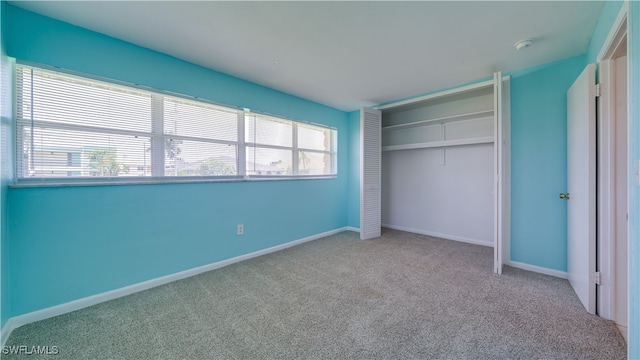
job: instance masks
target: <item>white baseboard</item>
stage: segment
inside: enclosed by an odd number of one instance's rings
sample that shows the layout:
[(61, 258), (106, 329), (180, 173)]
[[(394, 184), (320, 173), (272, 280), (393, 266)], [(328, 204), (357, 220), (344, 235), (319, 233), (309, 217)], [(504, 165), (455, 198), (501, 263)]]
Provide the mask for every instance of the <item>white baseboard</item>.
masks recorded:
[(239, 262), (285, 249), (297, 245), (328, 236), (344, 231), (353, 229), (348, 227), (344, 227), (289, 242), (254, 252), (183, 271), (138, 283), (121, 288), (105, 292), (47, 308), (9, 318), (2, 330), (0, 346), (4, 346), (6, 341), (13, 330), (19, 327), (27, 324), (74, 311), (100, 303), (142, 291), (223, 267)]
[(360, 232), (360, 228), (352, 227), (353, 226), (348, 226), (344, 229), (348, 231), (358, 232), (358, 233)]
[(13, 323), (12, 319), (10, 317), (0, 331), (0, 347), (5, 345), (8, 338), (12, 331), (16, 328), (17, 328)]
[(517, 268), (530, 271), (539, 273), (556, 277), (564, 279), (568, 279), (568, 274), (565, 272), (557, 270), (547, 268), (514, 261), (509, 261), (506, 265)]
[(462, 242), (478, 245), (484, 246), (493, 247), (493, 243), (481, 240), (452, 235), (416, 229), (406, 227), (387, 224), (382, 224), (382, 226), (391, 229), (409, 232), (430, 236), (441, 238), (448, 240), (452, 240)]

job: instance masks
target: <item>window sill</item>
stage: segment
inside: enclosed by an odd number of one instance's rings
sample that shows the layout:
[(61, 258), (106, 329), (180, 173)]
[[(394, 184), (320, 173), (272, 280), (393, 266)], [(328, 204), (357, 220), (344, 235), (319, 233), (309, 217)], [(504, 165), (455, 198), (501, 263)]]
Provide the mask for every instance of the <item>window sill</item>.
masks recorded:
[(101, 179), (74, 179), (72, 180), (64, 178), (28, 179), (20, 179), (9, 185), (9, 188), (33, 188), (56, 187), (75, 187), (98, 186), (131, 185), (190, 184), (207, 183), (243, 182), (266, 181), (316, 180), (331, 179), (336, 179), (338, 175), (312, 175), (308, 176), (246, 176), (198, 178), (157, 178), (149, 177), (142, 179), (134, 177), (128, 178), (124, 177)]

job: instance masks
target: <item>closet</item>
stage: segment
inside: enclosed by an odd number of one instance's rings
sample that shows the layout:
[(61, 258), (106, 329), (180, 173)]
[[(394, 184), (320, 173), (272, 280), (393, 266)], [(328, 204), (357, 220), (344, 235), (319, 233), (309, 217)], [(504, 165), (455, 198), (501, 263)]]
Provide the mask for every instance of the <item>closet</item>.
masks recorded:
[[(503, 264), (508, 261), (509, 207), (509, 79), (496, 72), (494, 79), (416, 98), (377, 107), (380, 115), (381, 132), (380, 149), (375, 151), (380, 155), (380, 226), (481, 245), (494, 247), (494, 271), (500, 274)], [(370, 203), (367, 213), (373, 214)], [(367, 153), (371, 152), (371, 144), (368, 144)], [(369, 184), (364, 190), (373, 188)], [(363, 146), (368, 142), (363, 138)], [(366, 191), (362, 195), (366, 200)]]

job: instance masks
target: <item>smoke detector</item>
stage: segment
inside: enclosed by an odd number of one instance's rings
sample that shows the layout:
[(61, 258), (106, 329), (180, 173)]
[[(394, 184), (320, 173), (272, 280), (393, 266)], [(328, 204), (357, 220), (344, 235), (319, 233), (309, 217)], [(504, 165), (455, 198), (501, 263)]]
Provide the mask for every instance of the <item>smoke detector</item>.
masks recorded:
[(531, 39), (525, 39), (527, 40), (522, 40), (515, 43), (514, 46), (517, 50), (521, 50), (521, 49), (529, 47), (533, 44), (533, 40)]

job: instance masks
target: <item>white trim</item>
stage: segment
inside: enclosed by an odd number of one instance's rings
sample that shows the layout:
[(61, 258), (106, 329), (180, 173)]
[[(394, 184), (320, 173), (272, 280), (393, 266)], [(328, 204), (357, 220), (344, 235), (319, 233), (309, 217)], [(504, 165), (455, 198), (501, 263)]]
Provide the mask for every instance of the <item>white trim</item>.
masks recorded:
[(598, 246), (597, 250), (598, 268), (605, 278), (598, 288), (597, 297), (598, 308), (597, 312), (599, 316), (611, 320), (613, 312), (611, 280), (609, 274), (615, 275), (612, 270), (612, 265), (614, 258), (613, 240), (615, 236), (615, 227), (611, 224), (615, 220), (613, 207), (615, 196), (615, 187), (612, 182), (615, 177), (615, 159), (612, 141), (615, 137), (614, 129), (615, 111), (612, 107), (615, 105), (614, 93), (612, 93), (610, 85), (615, 83), (612, 79), (613, 75), (610, 58), (598, 62), (598, 74), (601, 87), (601, 94), (598, 100), (598, 128), (597, 159), (598, 163), (597, 178), (598, 185), (597, 192), (598, 205), (597, 210)]
[(382, 147), (382, 151), (391, 151), (406, 150), (426, 148), (443, 147), (448, 147), (481, 144), (494, 143), (494, 139), (493, 135), (488, 137), (479, 137), (473, 138), (459, 139), (436, 141), (398, 145), (390, 145)]
[(627, 344), (629, 343), (628, 336), (628, 327), (626, 326), (620, 325), (616, 323), (615, 325), (618, 329)]
[(436, 237), (448, 240), (456, 241), (478, 245), (482, 246), (493, 247), (491, 241), (486, 241), (453, 235), (445, 234), (406, 227), (387, 224), (382, 224), (383, 227), (391, 229), (409, 232), (424, 235)]
[[(148, 132), (133, 130), (125, 130), (117, 128), (110, 128), (95, 126), (84, 125), (64, 123), (44, 120), (38, 120), (34, 126), (37, 128), (39, 127), (55, 129), (79, 131), (84, 132), (100, 133), (120, 135), (152, 138), (152, 133)], [(26, 126), (30, 127), (32, 123), (31, 119), (23, 118), (18, 118), (16, 121), (16, 125), (21, 126)]]
[[(435, 99), (453, 94), (460, 94), (465, 92), (483, 88), (493, 87), (494, 81), (495, 80), (491, 79), (477, 83), (459, 87), (455, 87), (448, 90), (440, 91), (433, 93), (413, 98), (402, 100), (395, 102), (377, 106), (374, 106), (373, 109), (382, 110), (401, 106), (414, 103), (428, 100)], [(510, 79), (510, 74), (502, 77), (503, 81)]]
[(77, 178), (58, 178), (24, 178), (9, 185), (9, 188), (61, 187), (94, 186), (135, 185), (149, 185), (205, 183), (230, 182), (280, 181), (337, 179), (339, 177), (335, 174), (329, 175), (306, 175), (288, 176), (266, 175), (248, 175), (243, 177), (238, 175), (228, 176), (194, 176), (174, 177), (170, 176), (164, 177), (109, 177), (97, 179)]
[(524, 270), (535, 272), (564, 279), (568, 279), (568, 275), (567, 272), (556, 270), (538, 266), (515, 261), (509, 261), (506, 265)]
[(344, 227), (332, 230), (268, 248), (195, 268), (164, 276), (142, 282), (117, 289), (94, 295), (50, 307), (10, 318), (2, 329), (1, 339), (3, 345), (13, 330), (21, 326), (81, 309), (104, 302), (142, 291), (223, 267), (246, 260), (278, 251), (307, 242), (315, 240), (335, 234), (351, 229), (350, 227)]
[(501, 139), (502, 145), (502, 152), (501, 184), (500, 188), (501, 194), (501, 207), (502, 211), (501, 216), (502, 241), (500, 250), (502, 253), (502, 263), (505, 264), (510, 261), (510, 239), (511, 227), (510, 223), (511, 219), (511, 146), (511, 121), (510, 90), (510, 78), (503, 77), (502, 86), (502, 109), (500, 109), (502, 113), (502, 135)]
[[(598, 114), (599, 118), (598, 139), (598, 153), (600, 165), (597, 171), (599, 186), (597, 190), (598, 202), (598, 258), (599, 266), (597, 270), (603, 275), (602, 283), (598, 288), (598, 294), (597, 311), (599, 316), (617, 322), (623, 320), (618, 318), (617, 308), (619, 304), (618, 290), (620, 285), (617, 275), (619, 271), (616, 266), (616, 242), (628, 241), (628, 230), (626, 240), (621, 239), (616, 236), (617, 216), (624, 216), (619, 214), (616, 201), (616, 182), (617, 172), (615, 166), (617, 151), (616, 129), (620, 126), (616, 103), (618, 87), (616, 80), (617, 65), (614, 60), (623, 43), (626, 48), (626, 54), (629, 54), (629, 41), (628, 2), (624, 1), (617, 17), (608, 34), (607, 38), (601, 48), (597, 58), (599, 81), (603, 90), (599, 99)], [(629, 84), (627, 84), (626, 94), (626, 100), (627, 107), (625, 124), (627, 131), (630, 111)], [(627, 316), (626, 323), (629, 323), (629, 307), (630, 303), (627, 292)], [(627, 181), (634, 170), (627, 166)], [(628, 157), (629, 146), (627, 140), (626, 148)], [(629, 65), (627, 58), (626, 68), (628, 73)]]
[(359, 233), (360, 232), (360, 228), (352, 227), (353, 226), (349, 226), (345, 227), (346, 232), (347, 231), (351, 231)]
[(417, 97), (409, 99), (399, 101), (383, 105), (374, 107), (374, 109), (381, 110), (392, 108), (423, 101), (435, 99), (453, 94), (460, 94), (465, 92), (483, 88), (493, 87), (493, 79), (485, 81), (460, 87), (456, 87), (451, 89)]
[[(293, 174), (298, 175), (299, 173), (299, 160), (299, 154), (300, 150), (298, 146), (298, 128), (297, 123), (293, 122), (292, 123), (292, 170)], [(256, 147), (255, 142), (252, 146)]]
[(504, 160), (503, 155), (503, 144), (502, 87), (501, 71), (494, 74), (494, 89), (493, 93), (494, 101), (494, 134), (495, 142), (493, 147), (494, 153), (494, 219), (494, 237), (493, 241), (494, 255), (494, 273), (501, 275), (503, 267), (502, 250), (503, 230), (502, 226), (503, 204), (503, 177), (502, 173)]
[(596, 63), (602, 61), (605, 57), (609, 57), (611, 56), (610, 52), (615, 50), (618, 44), (614, 44), (614, 41), (619, 42), (620, 40), (618, 35), (624, 33), (624, 34), (628, 33), (627, 29), (622, 29), (622, 26), (627, 18), (628, 14), (628, 7), (629, 9), (628, 1), (624, 1), (621, 6), (621, 8), (609, 32), (607, 37), (604, 42), (596, 59)]
[(243, 134), (242, 136), (238, 136), (237, 147), (237, 151), (236, 166), (238, 174), (243, 174), (246, 178), (246, 161), (245, 126), (245, 112), (240, 110), (237, 114), (237, 134)]
[(423, 126), (427, 124), (438, 123), (458, 123), (462, 122), (475, 121), (487, 118), (493, 118), (494, 110), (493, 109), (489, 110), (467, 113), (447, 116), (430, 119), (428, 119), (412, 122), (401, 124), (385, 126), (381, 127), (383, 132), (387, 131), (391, 131), (399, 129), (404, 129)]
[(7, 320), (7, 321), (0, 331), (1, 332), (0, 339), (0, 347), (4, 346), (11, 333), (17, 326), (14, 325), (14, 322), (12, 318), (11, 318)]

